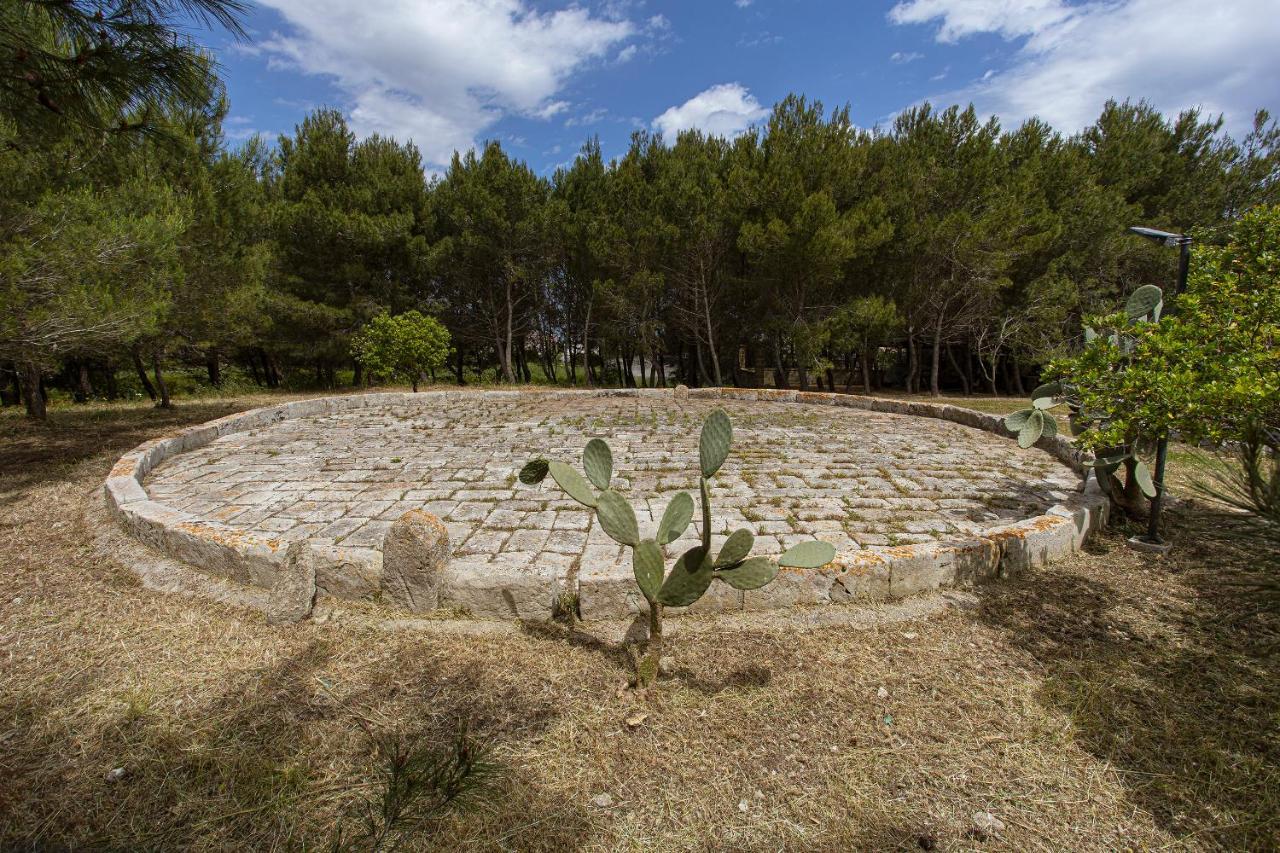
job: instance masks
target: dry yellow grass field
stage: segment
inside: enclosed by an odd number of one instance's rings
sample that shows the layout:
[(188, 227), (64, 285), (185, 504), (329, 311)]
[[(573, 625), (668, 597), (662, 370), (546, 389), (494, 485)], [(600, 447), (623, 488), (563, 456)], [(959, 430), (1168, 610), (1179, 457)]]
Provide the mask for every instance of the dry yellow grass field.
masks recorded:
[[(299, 625), (271, 626), (257, 613), (144, 589), (127, 566), (96, 551), (90, 524), (109, 465), (145, 438), (264, 402), (244, 398), (184, 403), (169, 413), (136, 406), (62, 408), (40, 427), (5, 412), (0, 428), (0, 849), (322, 849), (359, 834), (353, 809), (382, 785), (374, 742), (392, 734), (415, 744), (447, 743), (465, 721), (497, 767), (486, 793), (405, 835), (408, 850), (968, 850), (1266, 849), (1280, 846), (1280, 623), (1229, 582), (1261, 568), (1228, 516), (1184, 501), (1170, 512), (1176, 547), (1167, 558), (1144, 557), (1123, 547), (1124, 530), (1108, 533), (1076, 559), (978, 590), (978, 603), (911, 620), (819, 628), (679, 623), (673, 674), (644, 697), (629, 691), (625, 654), (604, 635), (533, 624), (479, 636), (393, 629), (374, 610), (345, 605)], [(1003, 828), (976, 829), (978, 812), (994, 814)]]

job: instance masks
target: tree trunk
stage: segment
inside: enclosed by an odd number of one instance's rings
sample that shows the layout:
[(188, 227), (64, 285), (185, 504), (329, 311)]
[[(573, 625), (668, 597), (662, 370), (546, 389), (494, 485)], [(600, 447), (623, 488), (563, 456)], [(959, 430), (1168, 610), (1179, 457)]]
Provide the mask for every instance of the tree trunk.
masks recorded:
[(135, 344), (131, 350), (131, 354), (133, 363), (142, 388), (152, 401), (157, 400), (157, 392), (148, 375), (141, 353), (141, 346)]
[(1010, 360), (1014, 381), (1014, 390), (1020, 396), (1026, 396), (1027, 392), (1023, 384), (1021, 373), (1021, 368), (1016, 358), (1011, 357)]
[(868, 348), (863, 350), (860, 358), (863, 383), (863, 390), (864, 394), (870, 395), (872, 391), (871, 384), (871, 350)]
[(260, 347), (258, 350), (262, 363), (268, 387), (274, 389), (279, 387), (282, 379), (282, 375), (274, 358), (265, 349)]
[(91, 381), (88, 362), (83, 359), (77, 360), (77, 389), (74, 397), (76, 402), (81, 403), (86, 403), (96, 394)]
[(457, 385), (461, 386), (465, 385), (464, 372), (464, 348), (460, 345), (455, 349), (456, 355), (454, 370)]
[(523, 337), (518, 340), (516, 351), (517, 361), (524, 383), (532, 383), (532, 374), (528, 362), (525, 339)]
[(713, 330), (710, 305), (705, 283), (702, 288), (702, 292), (704, 307), (704, 314), (707, 342), (713, 369), (715, 387), (722, 386), (722, 375), (716, 349), (716, 343)]
[(214, 387), (221, 387), (222, 383), (222, 378), (219, 353), (216, 347), (206, 350), (206, 367), (209, 380)]
[(4, 400), (5, 405), (19, 405), (23, 399), (23, 388), (21, 375), (22, 371), (22, 366), (16, 363), (12, 365), (12, 371), (10, 375), (9, 380), (12, 386), (12, 401), (5, 395)]
[(946, 352), (950, 365), (960, 379), (963, 389), (963, 396), (969, 396), (971, 392), (971, 388), (968, 377), (961, 368), (955, 357), (952, 346), (949, 343), (946, 347)]
[(106, 389), (107, 398), (113, 401), (119, 399), (119, 391), (116, 378), (115, 370), (115, 366), (109, 357), (103, 361), (103, 376)]
[(940, 396), (940, 370), (941, 344), (943, 320), (941, 313), (935, 325), (933, 341), (933, 349), (931, 359), (931, 376), (930, 381), (931, 395), (935, 397)]
[(159, 408), (167, 409), (172, 408), (169, 390), (162, 371), (162, 354), (158, 347), (152, 352), (152, 364), (156, 387), (159, 392), (160, 398), (156, 405)]
[(694, 387), (701, 387), (711, 383), (706, 369), (703, 357), (701, 341), (695, 338), (695, 348), (697, 371), (697, 380)]
[(142, 387), (152, 401), (157, 400), (157, 393), (149, 378), (141, 356), (140, 345), (135, 344), (131, 349), (133, 363)]
[(547, 377), (554, 386), (559, 384), (557, 369), (557, 362), (558, 354), (553, 351), (546, 355), (544, 369)]
[(906, 380), (906, 393), (911, 394), (916, 393), (918, 388), (917, 383), (917, 378), (919, 367), (919, 357), (914, 328), (910, 329), (907, 337), (908, 349), (908, 366)]
[(46, 402), (41, 385), (41, 371), (38, 365), (32, 361), (27, 361), (18, 366), (21, 377), (21, 393), (28, 417), (42, 421), (47, 420), (47, 409)]
[(773, 350), (775, 365), (775, 387), (781, 389), (785, 389), (789, 388), (789, 378), (787, 369), (785, 367), (782, 353), (781, 342), (775, 337), (773, 343)]
[(1013, 364), (1012, 359), (1006, 359), (1003, 366), (1004, 368), (1006, 392), (1012, 392), (1016, 384), (1014, 376), (1015, 369)]
[(353, 363), (353, 379), (352, 383), (354, 387), (360, 387), (363, 379), (363, 368), (361, 362), (356, 359)]
[(589, 388), (594, 385), (591, 371), (590, 360), (590, 337), (589, 339), (591, 316), (593, 305), (589, 300), (583, 328), (583, 363), (586, 383)]

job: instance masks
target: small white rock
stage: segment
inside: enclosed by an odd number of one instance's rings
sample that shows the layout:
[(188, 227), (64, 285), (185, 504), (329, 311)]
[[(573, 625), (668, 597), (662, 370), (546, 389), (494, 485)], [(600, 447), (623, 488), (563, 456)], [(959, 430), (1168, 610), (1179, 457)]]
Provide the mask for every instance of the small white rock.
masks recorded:
[(592, 803), (599, 808), (607, 808), (611, 807), (613, 803), (611, 795), (608, 793), (602, 793), (592, 799)]
[(877, 697), (882, 700), (889, 698), (889, 692), (884, 686), (880, 686), (877, 691)]
[(126, 774), (126, 769), (120, 766), (109, 771), (106, 775), (107, 780), (110, 782), (117, 782), (124, 778)]
[(983, 811), (977, 811), (972, 816), (975, 827), (984, 832), (1002, 832), (1005, 828), (1005, 824), (998, 818), (989, 812)]
[(738, 807), (739, 811), (745, 813), (749, 811), (749, 804), (747, 800), (744, 799), (739, 801)]

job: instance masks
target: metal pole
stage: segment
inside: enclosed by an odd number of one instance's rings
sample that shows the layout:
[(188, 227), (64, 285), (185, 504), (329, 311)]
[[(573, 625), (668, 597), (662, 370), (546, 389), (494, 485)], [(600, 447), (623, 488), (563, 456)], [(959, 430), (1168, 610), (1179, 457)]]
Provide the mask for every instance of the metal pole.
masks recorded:
[[(1163, 544), (1159, 531), (1160, 519), (1164, 495), (1164, 481), (1167, 458), (1168, 436), (1164, 435), (1158, 440), (1156, 463), (1153, 482), (1156, 493), (1151, 502), (1146, 540), (1155, 544)], [(1180, 245), (1179, 272), (1174, 296), (1175, 298), (1185, 290), (1189, 270), (1190, 240), (1184, 237)], [(1172, 314), (1176, 303), (1171, 300), (1167, 315)]]

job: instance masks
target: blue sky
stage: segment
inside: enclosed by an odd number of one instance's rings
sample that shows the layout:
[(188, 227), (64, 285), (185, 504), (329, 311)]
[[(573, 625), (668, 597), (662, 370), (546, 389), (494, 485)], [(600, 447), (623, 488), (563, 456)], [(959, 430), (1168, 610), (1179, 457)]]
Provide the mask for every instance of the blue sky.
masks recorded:
[(377, 132), (416, 142), (429, 168), (442, 169), (453, 150), (495, 139), (542, 174), (570, 161), (585, 139), (598, 134), (607, 156), (619, 155), (636, 127), (668, 132), (692, 125), (730, 136), (764, 120), (771, 105), (792, 90), (833, 105), (849, 103), (858, 125), (886, 124), (900, 109), (926, 99), (941, 104), (974, 102), (982, 112), (998, 114), (1008, 127), (1034, 114), (1071, 133), (1090, 123), (1108, 97), (1145, 97), (1167, 112), (1194, 105), (1225, 116), (1230, 130), (1243, 134), (1258, 106), (1280, 112), (1280, 4), (1275, 0), (1115, 0), (1078, 4), (1060, 0), (902, 0), (898, 2), (807, 2), (803, 0), (610, 0), (570, 3), (509, 0), (260, 0), (246, 21), (252, 40), (237, 44), (220, 32), (197, 36), (215, 49), (232, 103), (226, 131), (232, 140), (291, 132), (307, 111), (323, 104), (340, 108), (359, 135)]

